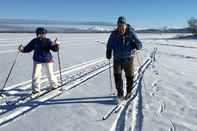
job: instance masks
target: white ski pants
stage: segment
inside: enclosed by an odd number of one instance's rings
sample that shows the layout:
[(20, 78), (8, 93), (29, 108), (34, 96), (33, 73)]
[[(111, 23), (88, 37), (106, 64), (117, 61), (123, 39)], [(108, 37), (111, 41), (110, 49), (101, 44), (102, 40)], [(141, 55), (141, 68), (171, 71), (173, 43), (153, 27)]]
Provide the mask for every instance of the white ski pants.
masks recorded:
[(52, 62), (48, 63), (38, 63), (34, 61), (33, 66), (32, 81), (32, 87), (33, 91), (40, 91), (41, 80), (39, 79), (41, 79), (42, 71), (42, 67), (45, 67), (46, 69), (46, 74), (48, 77), (48, 78), (51, 88), (56, 88), (58, 86), (58, 82), (55, 75), (54, 76), (53, 68), (53, 64)]

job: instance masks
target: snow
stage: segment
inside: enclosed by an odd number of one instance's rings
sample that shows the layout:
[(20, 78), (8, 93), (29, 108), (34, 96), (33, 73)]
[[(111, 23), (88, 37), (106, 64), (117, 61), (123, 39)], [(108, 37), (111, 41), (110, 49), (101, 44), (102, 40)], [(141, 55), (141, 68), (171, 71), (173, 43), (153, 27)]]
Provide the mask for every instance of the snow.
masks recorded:
[[(197, 96), (197, 83), (196, 76), (197, 58), (196, 51), (197, 49), (196, 40), (180, 40), (168, 39), (176, 36), (178, 34), (139, 34), (139, 38), (142, 40), (144, 47), (139, 53), (140, 64), (135, 58), (135, 66), (142, 65), (146, 60), (150, 59), (150, 55), (156, 46), (158, 49), (156, 55), (156, 61), (148, 61), (150, 63), (143, 74), (135, 74), (141, 77), (137, 83), (133, 91), (135, 95), (134, 99), (123, 109), (118, 113), (112, 114), (108, 119), (103, 121), (102, 118), (115, 104), (116, 97), (111, 95), (108, 70), (102, 72), (81, 84), (57, 96), (40, 103), (35, 107), (12, 120), (0, 126), (0, 131), (13, 131), (17, 130), (24, 131), (66, 131), (79, 131), (84, 130), (107, 131), (111, 130), (122, 131), (183, 131), (197, 131), (197, 106), (196, 102)], [(105, 57), (105, 44), (110, 34), (90, 34), (48, 34), (48, 36), (54, 40), (56, 36), (61, 43), (61, 48), (60, 53), (63, 72), (71, 74), (76, 71), (82, 69), (87, 63), (80, 65), (79, 64), (92, 60), (93, 64), (95, 58), (99, 59)], [(0, 73), (0, 82), (2, 87), (6, 77), (14, 58), (17, 45), (22, 44), (26, 44), (35, 34), (0, 34)], [(6, 89), (13, 89), (17, 87), (24, 90), (30, 88), (32, 68), (32, 54), (20, 54)], [(53, 53), (56, 64), (53, 69), (58, 73), (57, 54)], [(115, 87), (113, 81), (113, 92), (115, 92)], [(0, 110), (3, 110), (1, 105)]]

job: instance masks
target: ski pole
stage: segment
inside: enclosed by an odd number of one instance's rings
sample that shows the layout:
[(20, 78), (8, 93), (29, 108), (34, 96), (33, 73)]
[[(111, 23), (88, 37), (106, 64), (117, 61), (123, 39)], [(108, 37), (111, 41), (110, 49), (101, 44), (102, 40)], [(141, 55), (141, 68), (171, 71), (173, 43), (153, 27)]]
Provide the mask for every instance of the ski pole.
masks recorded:
[(138, 65), (141, 66), (141, 64), (139, 56), (137, 51), (136, 50), (136, 54)]
[[(137, 50), (136, 52), (137, 60), (140, 67), (143, 65), (141, 64), (139, 56)], [(144, 87), (146, 87), (145, 81), (146, 80), (142, 79), (143, 81)]]
[(62, 76), (61, 67), (60, 56), (60, 52), (59, 49), (57, 55), (58, 53), (58, 61), (59, 67), (60, 79), (61, 83), (60, 81), (61, 85), (63, 81)]
[[(60, 78), (60, 83), (62, 86), (62, 80), (63, 82), (62, 76), (61, 67), (60, 54), (60, 48), (59, 48), (57, 53), (58, 59), (59, 72)], [(60, 45), (60, 43), (57, 38), (54, 40), (54, 43)]]
[(4, 83), (3, 87), (1, 88), (0, 95), (2, 95), (5, 87), (6, 87), (6, 85), (10, 76), (16, 62), (17, 58), (20, 53), (18, 50), (17, 53), (12, 65), (10, 69), (5, 82)]
[(112, 82), (111, 69), (111, 64), (109, 59), (109, 76), (110, 80), (109, 78), (110, 82), (110, 90), (112, 95), (113, 95), (112, 88)]

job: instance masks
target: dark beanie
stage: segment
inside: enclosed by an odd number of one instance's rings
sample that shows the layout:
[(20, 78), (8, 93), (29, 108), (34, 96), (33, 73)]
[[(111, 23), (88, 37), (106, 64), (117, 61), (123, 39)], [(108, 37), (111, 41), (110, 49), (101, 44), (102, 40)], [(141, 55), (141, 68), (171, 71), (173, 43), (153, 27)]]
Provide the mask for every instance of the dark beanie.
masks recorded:
[(118, 17), (118, 19), (117, 24), (120, 25), (126, 24), (126, 18), (123, 16), (122, 16)]

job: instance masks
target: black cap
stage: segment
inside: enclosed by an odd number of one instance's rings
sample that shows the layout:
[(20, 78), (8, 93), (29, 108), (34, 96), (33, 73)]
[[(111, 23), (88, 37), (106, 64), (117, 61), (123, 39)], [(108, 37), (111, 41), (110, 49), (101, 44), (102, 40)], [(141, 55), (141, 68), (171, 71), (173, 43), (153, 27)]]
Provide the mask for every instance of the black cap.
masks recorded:
[(39, 34), (47, 34), (47, 30), (46, 29), (42, 27), (39, 27), (37, 28), (35, 33), (38, 35)]
[(118, 17), (118, 19), (117, 24), (120, 25), (126, 24), (126, 18), (123, 16), (122, 16)]

